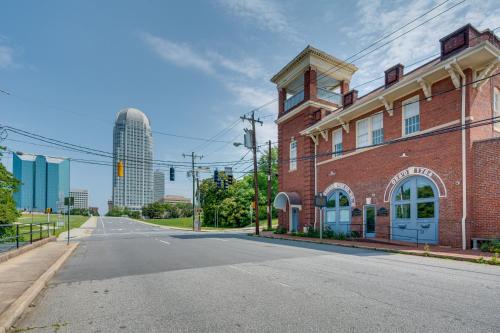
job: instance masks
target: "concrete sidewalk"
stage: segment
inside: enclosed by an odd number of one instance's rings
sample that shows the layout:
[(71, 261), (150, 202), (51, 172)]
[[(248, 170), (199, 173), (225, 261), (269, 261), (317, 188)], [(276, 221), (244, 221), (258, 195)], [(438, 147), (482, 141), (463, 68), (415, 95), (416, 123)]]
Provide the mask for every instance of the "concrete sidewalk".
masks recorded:
[[(82, 237), (86, 237), (91, 235), (95, 229), (97, 224), (97, 217), (90, 217), (89, 219), (78, 228), (76, 228), (70, 229), (70, 239), (77, 239)], [(58, 239), (59, 241), (63, 241), (67, 240), (67, 231), (66, 231), (59, 234)]]
[(392, 244), (364, 241), (346, 240), (324, 239), (321, 240), (317, 238), (294, 236), (287, 234), (275, 234), (272, 232), (262, 232), (261, 237), (299, 241), (314, 243), (328, 244), (340, 246), (367, 249), (397, 253), (440, 258), (474, 262), (495, 264), (500, 265), (500, 258), (496, 259), (491, 253), (485, 253), (475, 250), (463, 250), (454, 248), (439, 246), (430, 246), (425, 249), (423, 244), (418, 247), (411, 245)]
[(62, 242), (50, 242), (46, 244), (4, 262), (0, 263), (0, 333), (8, 329), (30, 304), (64, 262), (71, 254), (78, 244), (78, 243), (67, 245)]

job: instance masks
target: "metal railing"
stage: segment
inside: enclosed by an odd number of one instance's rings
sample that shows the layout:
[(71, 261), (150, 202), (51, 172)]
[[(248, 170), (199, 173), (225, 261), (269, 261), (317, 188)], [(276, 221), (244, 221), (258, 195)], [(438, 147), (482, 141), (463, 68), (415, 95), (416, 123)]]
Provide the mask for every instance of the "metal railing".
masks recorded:
[[(435, 240), (424, 236), (425, 230), (422, 228), (404, 228), (404, 232), (401, 232), (401, 228), (397, 225), (395, 226), (387, 225), (379, 226), (376, 227), (374, 238), (379, 239), (387, 240), (387, 242), (403, 242), (412, 243), (419, 247), (420, 244), (426, 244), (431, 243)], [(323, 231), (323, 238), (330, 238), (350, 240), (358, 240), (363, 239), (368, 240), (373, 237), (366, 237), (364, 228), (367, 226), (362, 223), (339, 223), (332, 225), (325, 223)], [(330, 227), (334, 225), (334, 229)]]
[(336, 104), (340, 106), (342, 105), (342, 99), (343, 99), (342, 95), (322, 88), (318, 88), (317, 91), (317, 98)]
[(284, 111), (286, 112), (297, 105), (304, 100), (304, 92), (303, 90), (299, 92), (285, 100), (284, 105)]
[(15, 248), (18, 248), (49, 237), (55, 234), (56, 225), (54, 221), (52, 232), (51, 234), (51, 223), (47, 222), (42, 222), (40, 223), (22, 223), (4, 224), (0, 224), (0, 252), (5, 252)]

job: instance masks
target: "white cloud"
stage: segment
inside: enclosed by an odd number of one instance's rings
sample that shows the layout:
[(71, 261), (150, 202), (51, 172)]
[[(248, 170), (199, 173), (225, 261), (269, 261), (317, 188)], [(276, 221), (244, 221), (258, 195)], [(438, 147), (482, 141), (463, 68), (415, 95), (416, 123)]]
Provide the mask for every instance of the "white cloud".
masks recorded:
[(155, 53), (163, 59), (176, 65), (182, 67), (192, 67), (200, 70), (208, 74), (214, 74), (214, 69), (211, 62), (204, 57), (192, 50), (191, 47), (185, 44), (176, 43), (160, 37), (159, 37), (146, 33), (142, 35), (143, 40), (150, 46)]
[(277, 113), (277, 102), (275, 101), (271, 103), (276, 97), (275, 95), (271, 95), (268, 91), (249, 86), (233, 84), (226, 84), (227, 88), (235, 94), (236, 98), (236, 103), (249, 108), (249, 109), (261, 107), (263, 105), (268, 104), (256, 112), (256, 117), (261, 117), (264, 123), (263, 126), (259, 126), (257, 130), (257, 138), (260, 142), (269, 140), (270, 139), (274, 141), (277, 137), (277, 127), (274, 123)]
[[(472, 0), (458, 6), (426, 23), (378, 50), (355, 62), (359, 69), (354, 78), (353, 85), (368, 81), (383, 74), (384, 70), (398, 63), (407, 65), (426, 57), (439, 52), (439, 39), (467, 23), (471, 23), (480, 30), (487, 28), (496, 28), (500, 22), (500, 9), (494, 0), (488, 1)], [(423, 0), (408, 2), (400, 2), (398, 7), (379, 0), (369, 1), (359, 0), (357, 4), (358, 19), (359, 24), (350, 29), (345, 29), (346, 34), (350, 39), (358, 41), (361, 49), (401, 26), (421, 15), (444, 1), (440, 0)], [(457, 3), (450, 1), (404, 29), (387, 38), (378, 45), (382, 44), (394, 38), (436, 15)], [(363, 91), (369, 91), (381, 82), (363, 86)]]
[(260, 63), (253, 59), (249, 58), (245, 58), (241, 60), (235, 60), (225, 57), (218, 53), (214, 51), (210, 51), (206, 53), (213, 63), (214, 66), (219, 66), (226, 69), (236, 73), (244, 75), (252, 79), (258, 79), (263, 77), (267, 74), (264, 69)]
[(291, 39), (297, 39), (297, 32), (290, 25), (286, 15), (280, 5), (276, 2), (268, 0), (217, 0), (218, 3), (227, 11), (231, 14), (242, 18), (247, 22), (261, 29), (281, 34)]
[(240, 74), (252, 79), (261, 79), (267, 74), (261, 64), (255, 60), (248, 57), (236, 60), (228, 58), (213, 50), (201, 51), (197, 51), (187, 44), (183, 43), (177, 43), (173, 41), (147, 33), (141, 35), (144, 42), (162, 59), (177, 66), (187, 68), (191, 67), (202, 71), (207, 74), (217, 74), (219, 71), (226, 70), (236, 74)]
[(0, 69), (4, 69), (15, 66), (14, 65), (13, 54), (13, 50), (9, 47), (0, 45)]

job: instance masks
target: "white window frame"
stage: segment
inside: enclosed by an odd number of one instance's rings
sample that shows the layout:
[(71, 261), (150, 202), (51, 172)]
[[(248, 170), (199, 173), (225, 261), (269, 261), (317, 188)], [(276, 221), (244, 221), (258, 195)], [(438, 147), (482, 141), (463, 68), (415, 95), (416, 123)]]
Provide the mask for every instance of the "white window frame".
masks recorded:
[[(493, 90), (493, 117), (500, 117), (500, 88), (494, 87)], [(496, 131), (500, 132), (500, 119), (494, 119), (496, 122), (493, 123), (493, 130)]]
[[(356, 121), (356, 148), (365, 148), (365, 147), (373, 145), (373, 119), (375, 116), (382, 115), (382, 126), (381, 128), (383, 132), (384, 126), (384, 115), (382, 111), (371, 115), (368, 117)], [(368, 142), (366, 146), (361, 146), (360, 147), (358, 137), (359, 139), (359, 123), (364, 122), (362, 121), (367, 121), (368, 123)], [(383, 141), (384, 143), (384, 137), (383, 139), (382, 143)]]
[[(290, 142), (289, 151), (289, 171), (293, 171), (297, 170), (297, 141), (292, 137)], [(291, 152), (294, 150), (294, 153)], [(291, 146), (295, 145), (294, 146), (294, 147)]]
[[(402, 137), (410, 136), (413, 135), (417, 134), (422, 131), (421, 123), (420, 102), (420, 97), (421, 96), (417, 95), (402, 101)], [(408, 134), (406, 134), (405, 122), (406, 118), (405, 115), (406, 109), (406, 105), (404, 104), (410, 104), (408, 103), (415, 104), (418, 106), (419, 124), (419, 130)]]
[[(332, 131), (332, 157), (337, 157), (342, 155), (343, 147), (343, 139), (342, 128), (339, 128), (339, 129)], [(338, 152), (336, 150), (336, 144), (342, 144), (342, 150)], [(340, 133), (340, 142), (336, 142), (335, 137), (337, 133)]]

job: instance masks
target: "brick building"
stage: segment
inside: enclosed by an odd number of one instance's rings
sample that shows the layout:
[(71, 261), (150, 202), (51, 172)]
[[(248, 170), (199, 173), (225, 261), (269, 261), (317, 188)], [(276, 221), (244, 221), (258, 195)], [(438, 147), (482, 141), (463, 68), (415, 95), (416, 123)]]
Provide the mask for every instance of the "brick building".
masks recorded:
[[(278, 131), (279, 161), (279, 192), (273, 205), (280, 210), (279, 225), (291, 231), (302, 231), (304, 227), (319, 228), (321, 215), (325, 227), (342, 233), (358, 232), (362, 237), (434, 244), (470, 247), (472, 238), (500, 238), (500, 122), (500, 100), (500, 78), (499, 74), (500, 42), (491, 30), (480, 32), (469, 24), (440, 40), (441, 56), (407, 73), (401, 63), (385, 70), (385, 84), (363, 96), (348, 87), (357, 68), (309, 45), (270, 80), (277, 85), (279, 97)], [(314, 206), (314, 196), (321, 193), (327, 196), (327, 206), (321, 211)]]

